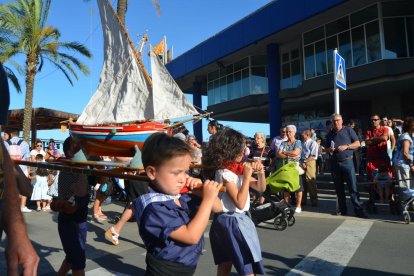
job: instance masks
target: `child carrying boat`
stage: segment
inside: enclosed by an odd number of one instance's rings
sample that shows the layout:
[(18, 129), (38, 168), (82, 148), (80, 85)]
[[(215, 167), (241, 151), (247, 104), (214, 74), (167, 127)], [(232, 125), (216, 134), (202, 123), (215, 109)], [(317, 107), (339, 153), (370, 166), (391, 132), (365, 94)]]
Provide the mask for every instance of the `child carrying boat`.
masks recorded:
[(150, 192), (139, 197), (133, 202), (140, 235), (147, 249), (146, 260), (147, 266), (146, 275), (193, 275), (204, 244), (203, 234), (207, 226), (211, 211), (221, 211), (220, 203), (217, 197), (221, 184), (208, 180), (204, 184), (202, 193), (203, 197), (199, 208), (194, 217), (190, 217), (188, 204), (191, 199), (188, 194), (180, 194), (181, 189), (186, 186), (191, 189), (201, 182), (199, 179), (189, 177), (188, 172), (192, 159), (190, 146), (178, 138), (170, 137), (164, 133), (157, 133), (152, 135), (146, 140), (142, 152), (142, 159), (145, 171), (150, 180)]

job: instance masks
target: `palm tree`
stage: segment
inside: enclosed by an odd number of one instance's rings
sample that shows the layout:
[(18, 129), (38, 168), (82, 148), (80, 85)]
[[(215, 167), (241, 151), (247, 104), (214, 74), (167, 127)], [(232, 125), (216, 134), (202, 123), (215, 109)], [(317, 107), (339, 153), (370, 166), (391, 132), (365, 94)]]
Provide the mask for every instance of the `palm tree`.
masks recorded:
[(65, 42), (59, 41), (60, 33), (56, 28), (46, 25), (49, 13), (51, 0), (15, 0), (15, 2), (0, 5), (0, 35), (2, 38), (0, 41), (0, 61), (8, 61), (18, 55), (25, 55), (26, 60), (24, 69), (26, 89), (24, 113), (23, 126), (23, 137), (25, 141), (29, 141), (32, 117), (32, 110), (35, 76), (41, 69), (46, 61), (50, 62), (65, 75), (72, 86), (73, 84), (72, 77), (78, 78), (77, 69), (86, 75), (89, 74), (89, 69), (77, 58), (73, 54), (65, 53), (64, 50), (69, 50), (84, 56), (90, 58), (91, 54), (87, 48), (78, 42)]

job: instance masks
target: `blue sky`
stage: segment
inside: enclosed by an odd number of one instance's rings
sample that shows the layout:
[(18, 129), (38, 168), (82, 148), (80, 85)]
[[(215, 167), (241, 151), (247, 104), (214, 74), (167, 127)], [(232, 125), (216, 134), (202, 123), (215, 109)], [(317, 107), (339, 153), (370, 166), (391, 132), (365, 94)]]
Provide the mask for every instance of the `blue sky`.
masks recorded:
[[(174, 47), (174, 56), (176, 57), (270, 2), (270, 0), (159, 0), (162, 12), (158, 15), (151, 0), (130, 0), (126, 18), (126, 25), (130, 36), (134, 43), (138, 43), (140, 35), (147, 32), (149, 37), (149, 42), (154, 45), (158, 43), (165, 34), (168, 45)], [(89, 67), (91, 72), (89, 76), (80, 75), (79, 80), (74, 82), (74, 86), (71, 86), (62, 73), (50, 65), (45, 65), (42, 71), (36, 76), (33, 107), (42, 107), (80, 114), (97, 87), (103, 58), (103, 49), (102, 34), (98, 8), (95, 0), (86, 1), (82, 0), (54, 0), (52, 4), (48, 24), (61, 30), (61, 41), (77, 41), (88, 47), (93, 54), (93, 58), (83, 60)], [(267, 124), (254, 124), (223, 122), (249, 136), (253, 136), (256, 131), (262, 131), (269, 135), (269, 128)], [(18, 94), (12, 87), (10, 109), (24, 108), (24, 93)], [(37, 137), (47, 139), (51, 137), (57, 139), (65, 139), (69, 134), (58, 131), (40, 131)], [(207, 139), (206, 124), (203, 123), (204, 139)], [(24, 76), (20, 76), (20, 82), (24, 86)], [(149, 68), (149, 62), (144, 60), (144, 64)], [(110, 1), (116, 8), (116, 0)], [(203, 99), (203, 109), (206, 105), (206, 99)], [(0, 0), (2, 4), (10, 1)], [(191, 132), (192, 127), (188, 126)]]

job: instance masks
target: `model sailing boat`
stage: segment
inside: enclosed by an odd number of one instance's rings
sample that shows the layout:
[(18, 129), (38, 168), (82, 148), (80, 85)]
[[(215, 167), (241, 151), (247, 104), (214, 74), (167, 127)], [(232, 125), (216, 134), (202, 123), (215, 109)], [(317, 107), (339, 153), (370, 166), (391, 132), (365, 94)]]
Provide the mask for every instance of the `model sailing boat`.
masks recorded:
[(141, 148), (145, 140), (152, 134), (156, 132), (165, 132), (171, 127), (163, 121), (193, 115), (192, 119), (197, 120), (209, 114), (200, 114), (187, 99), (159, 58), (151, 49), (150, 53), (152, 78), (150, 78), (140, 58), (140, 53), (136, 50), (115, 11), (108, 0), (97, 0), (99, 8), (104, 38), (104, 62), (100, 77), (99, 86), (80, 116), (76, 123), (69, 123), (70, 135), (79, 142), (83, 150), (89, 155), (112, 156), (135, 156), (135, 145)]

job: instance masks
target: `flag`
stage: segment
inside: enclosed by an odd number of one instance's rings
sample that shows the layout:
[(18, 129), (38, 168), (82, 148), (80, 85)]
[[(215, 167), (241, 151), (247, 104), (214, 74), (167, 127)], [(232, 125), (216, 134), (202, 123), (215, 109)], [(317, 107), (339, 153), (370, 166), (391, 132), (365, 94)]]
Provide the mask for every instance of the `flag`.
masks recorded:
[(163, 57), (164, 56), (165, 48), (165, 36), (161, 41), (161, 42), (157, 44), (157, 45), (153, 47), (153, 51), (158, 55)]

